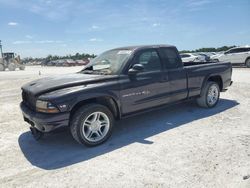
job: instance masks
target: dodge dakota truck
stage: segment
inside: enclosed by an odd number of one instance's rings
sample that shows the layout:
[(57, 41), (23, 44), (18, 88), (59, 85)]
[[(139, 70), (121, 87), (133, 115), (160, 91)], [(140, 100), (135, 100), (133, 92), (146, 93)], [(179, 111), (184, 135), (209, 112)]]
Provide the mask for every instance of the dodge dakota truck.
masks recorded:
[(190, 99), (195, 99), (200, 107), (211, 108), (217, 105), (220, 96), (220, 92), (225, 91), (231, 84), (232, 68), (231, 63), (225, 62), (214, 63), (208, 62), (183, 63), (176, 47), (169, 45), (149, 45), (147, 46), (137, 46), (117, 48), (105, 52), (98, 56), (82, 70), (76, 73), (38, 79), (27, 84), (22, 87), (22, 101), (20, 105), (23, 114), (24, 120), (30, 124), (31, 131), (35, 139), (38, 139), (45, 133), (51, 132), (62, 127), (68, 127), (73, 137), (78, 143), (90, 146), (94, 146), (102, 143), (110, 137), (115, 121), (124, 118), (165, 106), (166, 105)]

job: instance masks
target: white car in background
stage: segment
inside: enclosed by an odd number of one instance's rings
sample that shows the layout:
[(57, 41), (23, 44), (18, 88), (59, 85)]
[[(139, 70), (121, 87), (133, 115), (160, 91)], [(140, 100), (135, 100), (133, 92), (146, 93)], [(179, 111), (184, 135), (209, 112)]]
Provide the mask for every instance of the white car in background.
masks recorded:
[(213, 60), (211, 61), (224, 61), (231, 62), (233, 64), (244, 64), (248, 67), (250, 68), (250, 46), (247, 46), (243, 47), (238, 47), (232, 48), (225, 52), (224, 53), (209, 57)]
[(201, 52), (204, 53), (210, 57), (218, 54), (215, 52)]
[(180, 55), (183, 63), (184, 62), (204, 62), (206, 61), (204, 56), (199, 55), (190, 53), (183, 53), (181, 54)]
[(222, 52), (218, 52), (215, 54), (210, 56), (210, 59), (214, 61), (219, 61), (217, 58), (221, 56), (221, 55), (225, 53), (224, 51), (220, 51)]

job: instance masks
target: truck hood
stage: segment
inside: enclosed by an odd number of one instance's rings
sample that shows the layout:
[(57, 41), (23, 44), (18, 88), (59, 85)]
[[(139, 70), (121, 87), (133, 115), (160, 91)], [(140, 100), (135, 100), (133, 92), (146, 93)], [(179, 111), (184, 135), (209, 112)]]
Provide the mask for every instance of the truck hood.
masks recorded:
[(28, 83), (21, 87), (23, 88), (21, 89), (35, 96), (60, 89), (65, 88), (81, 85), (87, 85), (92, 83), (103, 82), (114, 78), (118, 76), (116, 75), (94, 75), (88, 74), (75, 73), (71, 74), (68, 74), (50, 77), (47, 77), (36, 80)]

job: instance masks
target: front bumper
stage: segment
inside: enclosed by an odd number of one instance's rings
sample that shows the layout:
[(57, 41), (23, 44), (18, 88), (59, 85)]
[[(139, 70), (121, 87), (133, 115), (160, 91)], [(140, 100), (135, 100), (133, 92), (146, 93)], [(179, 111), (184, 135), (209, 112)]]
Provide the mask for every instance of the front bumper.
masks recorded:
[(23, 102), (20, 105), (23, 115), (25, 121), (31, 125), (32, 127), (37, 129), (42, 132), (50, 132), (58, 128), (68, 126), (69, 124), (69, 119), (70, 113), (68, 112), (53, 114), (48, 114), (35, 112), (27, 107)]

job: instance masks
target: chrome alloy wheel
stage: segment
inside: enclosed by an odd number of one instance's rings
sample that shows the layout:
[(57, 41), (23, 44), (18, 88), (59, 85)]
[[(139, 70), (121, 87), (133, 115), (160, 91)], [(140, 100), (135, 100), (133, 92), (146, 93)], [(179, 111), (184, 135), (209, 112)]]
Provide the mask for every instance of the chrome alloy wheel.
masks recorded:
[(218, 100), (219, 96), (219, 92), (217, 87), (215, 86), (217, 85), (211, 85), (211, 86), (208, 91), (207, 97), (207, 101), (210, 106), (214, 105)]
[(102, 139), (107, 135), (110, 125), (110, 121), (108, 117), (105, 113), (101, 112), (94, 112), (87, 116), (88, 117), (84, 120), (82, 130), (83, 135), (85, 138), (86, 139), (91, 142), (97, 142)]

